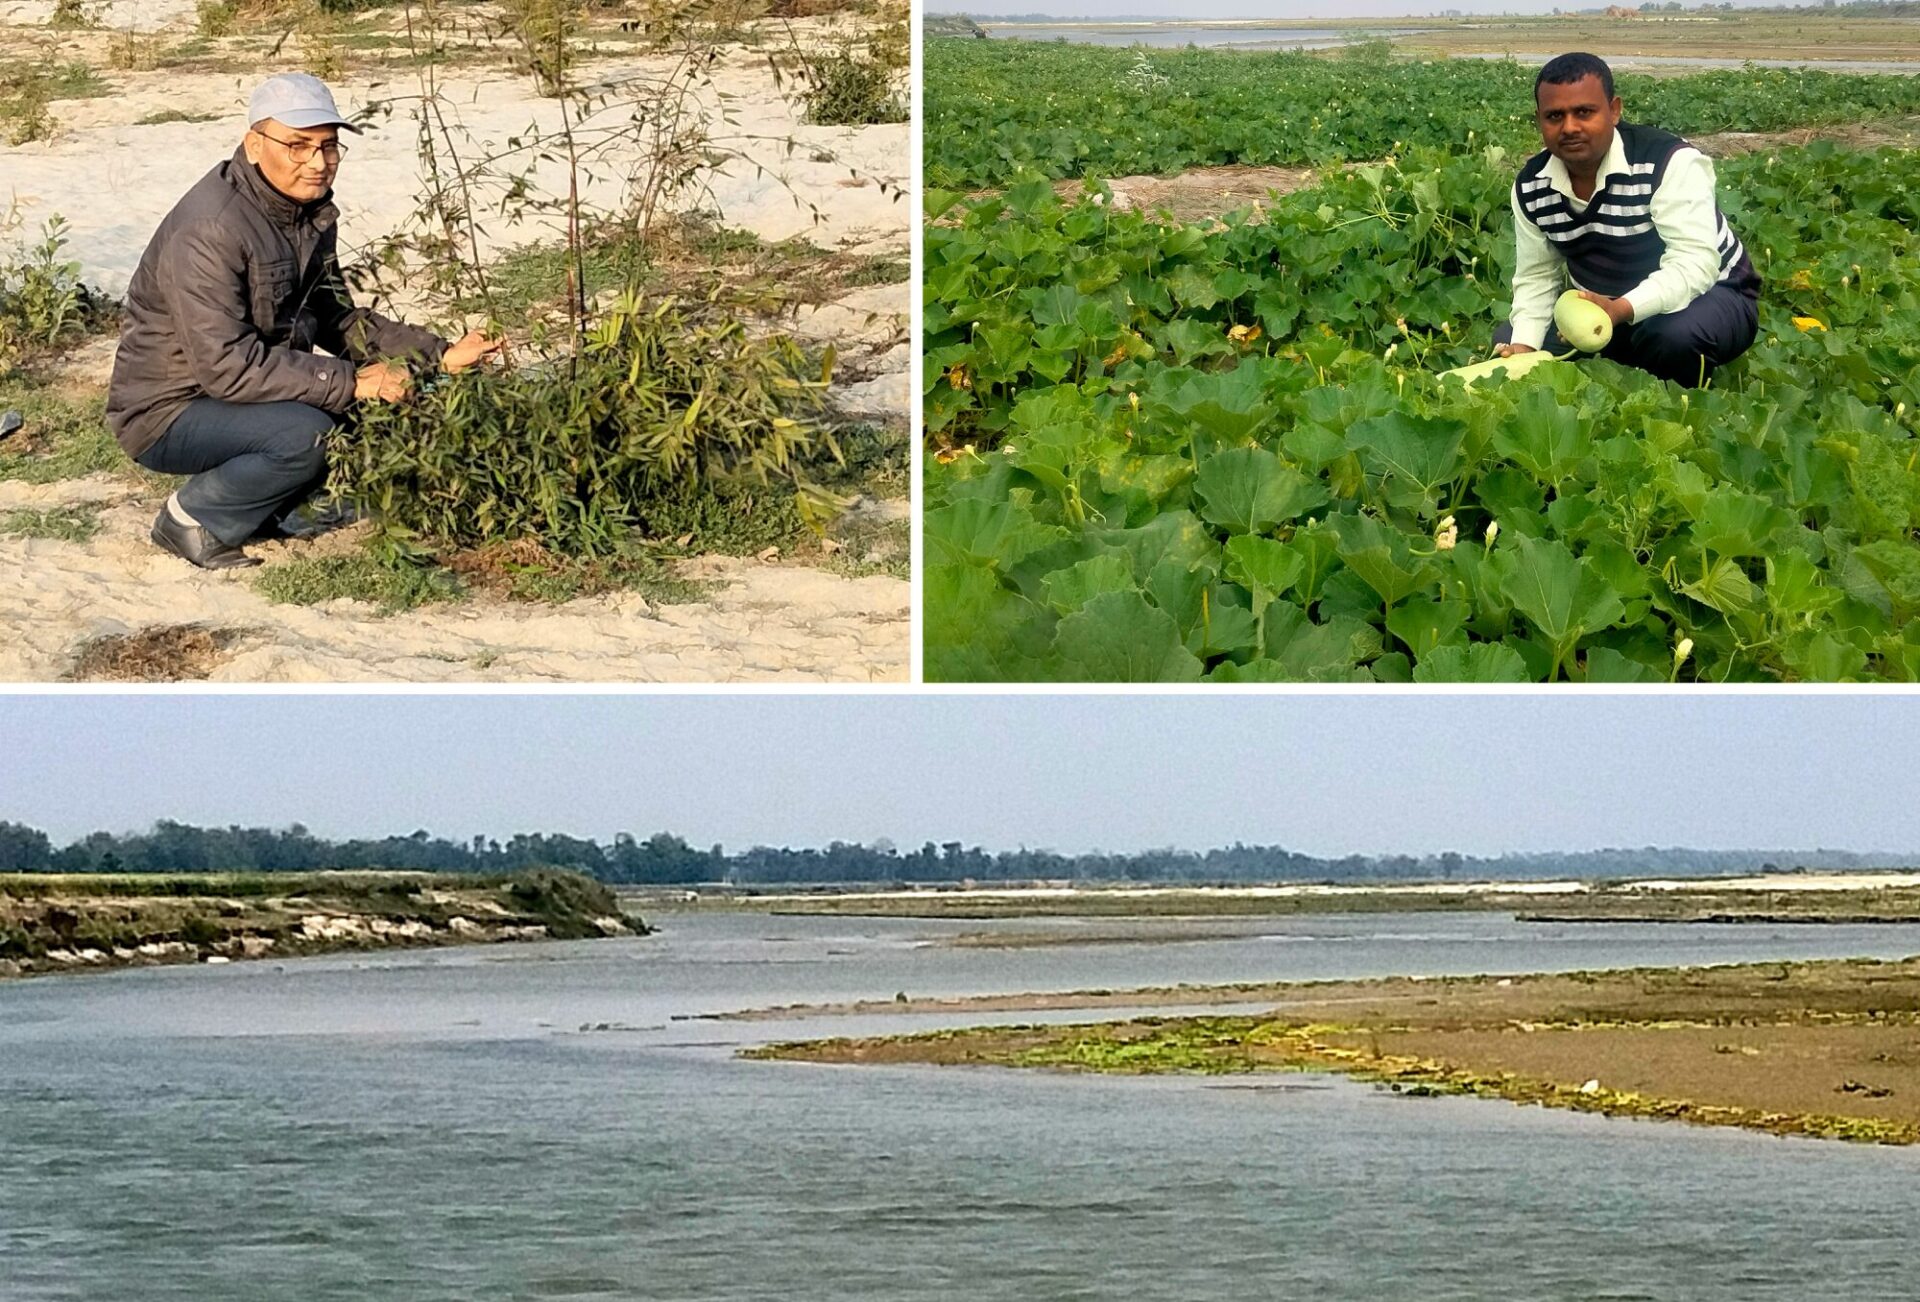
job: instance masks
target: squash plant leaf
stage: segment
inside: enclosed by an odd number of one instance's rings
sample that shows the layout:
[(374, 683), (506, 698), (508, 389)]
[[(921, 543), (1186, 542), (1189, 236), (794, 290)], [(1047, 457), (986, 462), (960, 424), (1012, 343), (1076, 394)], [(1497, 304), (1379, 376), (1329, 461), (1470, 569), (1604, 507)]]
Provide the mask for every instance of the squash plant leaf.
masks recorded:
[(1194, 482), (1202, 518), (1235, 534), (1263, 533), (1277, 525), (1304, 514), (1329, 500), (1325, 489), (1319, 483), (1282, 462), (1275, 454), (1260, 448), (1236, 448), (1216, 453), (1202, 462)]
[(1203, 663), (1184, 647), (1172, 617), (1152, 606), (1136, 591), (1101, 594), (1061, 620), (1055, 633), (1052, 669), (1057, 680), (1080, 682), (1189, 682), (1201, 679)]

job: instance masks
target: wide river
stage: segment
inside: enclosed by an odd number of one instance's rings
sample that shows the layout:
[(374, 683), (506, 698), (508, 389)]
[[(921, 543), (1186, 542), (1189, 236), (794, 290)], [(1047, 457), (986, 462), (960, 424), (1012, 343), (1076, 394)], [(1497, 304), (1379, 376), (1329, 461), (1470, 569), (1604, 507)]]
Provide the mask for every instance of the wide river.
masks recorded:
[(764, 1023), (685, 1020), (700, 1013), (804, 1001), (1293, 978), (1495, 972), (1920, 952), (1920, 927), (1527, 926), (1494, 915), (1398, 915), (1172, 923), (1207, 941), (979, 949), (942, 943), (978, 929), (1111, 934), (1111, 921), (973, 923), (667, 914), (651, 938), (146, 970), (0, 983), (0, 1299), (982, 1298), (1886, 1298), (1916, 1296), (1910, 1247), (1920, 1201), (1920, 1153), (1578, 1115), (1469, 1099), (1412, 1100), (1324, 1077), (1118, 1079), (980, 1070), (837, 1068), (736, 1060), (733, 1049), (759, 1040), (935, 1025), (900, 1015)]

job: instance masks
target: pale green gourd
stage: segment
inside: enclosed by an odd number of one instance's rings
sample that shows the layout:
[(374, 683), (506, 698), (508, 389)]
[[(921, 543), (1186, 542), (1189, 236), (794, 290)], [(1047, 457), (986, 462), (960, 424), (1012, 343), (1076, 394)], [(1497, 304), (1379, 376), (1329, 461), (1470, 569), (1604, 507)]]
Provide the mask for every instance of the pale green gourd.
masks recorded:
[(1441, 375), (1456, 376), (1469, 384), (1477, 380), (1498, 375), (1511, 379), (1524, 375), (1542, 364), (1561, 360), (1543, 350), (1536, 350), (1507, 357), (1502, 357), (1442, 372)]
[(1598, 352), (1611, 342), (1614, 324), (1605, 309), (1585, 298), (1577, 290), (1568, 290), (1559, 297), (1554, 308), (1554, 324), (1565, 343), (1584, 352)]

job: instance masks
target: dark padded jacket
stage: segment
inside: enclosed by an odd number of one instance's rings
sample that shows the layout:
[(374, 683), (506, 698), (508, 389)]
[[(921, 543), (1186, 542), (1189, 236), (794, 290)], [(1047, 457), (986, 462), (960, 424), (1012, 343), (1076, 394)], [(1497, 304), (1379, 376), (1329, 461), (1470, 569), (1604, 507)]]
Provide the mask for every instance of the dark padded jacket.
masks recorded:
[(137, 457), (157, 443), (191, 400), (206, 396), (234, 403), (302, 402), (340, 416), (353, 405), (357, 365), (384, 358), (437, 367), (447, 343), (435, 335), (353, 306), (337, 263), (337, 209), (330, 196), (306, 204), (279, 194), (239, 150), (198, 182), (169, 213), (150, 242), (129, 285), (106, 409), (108, 424), (127, 454)]

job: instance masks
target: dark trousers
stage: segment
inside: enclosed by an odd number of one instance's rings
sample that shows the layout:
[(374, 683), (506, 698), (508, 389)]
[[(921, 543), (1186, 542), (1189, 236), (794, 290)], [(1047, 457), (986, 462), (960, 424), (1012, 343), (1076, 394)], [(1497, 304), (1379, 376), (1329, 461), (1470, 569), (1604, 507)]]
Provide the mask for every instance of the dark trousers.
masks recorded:
[[(1699, 385), (1718, 368), (1743, 354), (1757, 338), (1757, 302), (1723, 284), (1717, 284), (1680, 311), (1656, 316), (1641, 322), (1616, 325), (1611, 342), (1599, 355), (1688, 387)], [(1564, 354), (1570, 348), (1550, 325), (1544, 347), (1555, 354)], [(1511, 342), (1511, 323), (1499, 323), (1494, 332), (1494, 344)]]
[(239, 404), (200, 397), (192, 401), (156, 444), (137, 458), (138, 463), (155, 472), (193, 476), (178, 492), (181, 507), (221, 542), (241, 546), (267, 523), (292, 510), (323, 485), (326, 475), (325, 435), (335, 426), (334, 416), (309, 405), (293, 402)]

